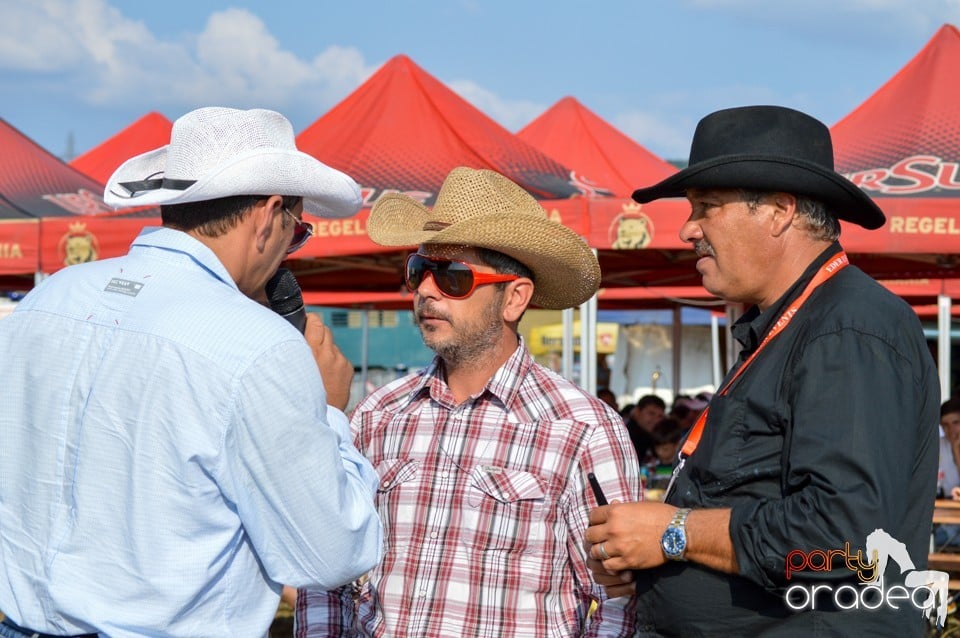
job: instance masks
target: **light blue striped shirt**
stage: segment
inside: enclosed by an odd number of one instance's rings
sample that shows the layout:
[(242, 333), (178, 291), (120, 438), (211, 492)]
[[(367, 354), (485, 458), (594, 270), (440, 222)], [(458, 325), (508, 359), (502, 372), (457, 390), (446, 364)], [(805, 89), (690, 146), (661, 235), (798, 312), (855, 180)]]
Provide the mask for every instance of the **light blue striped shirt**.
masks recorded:
[(4, 369), (0, 426), (0, 609), (21, 626), (58, 635), (97, 632), (110, 636), (264, 636), (276, 611), (281, 585), (335, 587), (355, 579), (381, 560), (382, 529), (372, 501), (378, 478), (370, 465), (353, 447), (346, 416), (328, 405), (317, 366), (302, 335), (281, 317), (243, 295), (212, 251), (186, 234), (166, 228), (144, 229), (125, 257), (66, 268), (40, 284), (0, 326), (0, 359)]

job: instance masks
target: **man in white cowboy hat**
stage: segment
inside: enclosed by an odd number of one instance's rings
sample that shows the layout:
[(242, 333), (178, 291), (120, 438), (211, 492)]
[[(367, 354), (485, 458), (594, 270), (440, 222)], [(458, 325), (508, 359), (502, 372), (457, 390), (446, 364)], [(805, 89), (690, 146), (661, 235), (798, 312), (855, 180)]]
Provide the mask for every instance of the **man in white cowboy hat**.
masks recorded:
[(708, 291), (750, 308), (731, 329), (744, 350), (683, 444), (665, 503), (616, 504), (593, 510), (588, 534), (596, 578), (614, 595), (636, 592), (639, 623), (649, 635), (922, 635), (925, 592), (908, 586), (916, 580), (891, 568), (870, 589), (866, 537), (881, 529), (905, 546), (916, 565), (926, 565), (937, 468), (938, 379), (921, 327), (909, 306), (850, 264), (838, 241), (841, 219), (874, 230), (884, 223), (884, 214), (859, 188), (834, 171), (831, 139), (827, 127), (808, 115), (784, 107), (758, 106), (721, 110), (702, 119), (694, 135), (688, 167), (656, 185), (634, 192), (637, 201), (686, 195), (693, 210), (679, 233), (701, 256), (696, 266)]
[(354, 580), (380, 560), (382, 531), (373, 503), (377, 474), (351, 443), (345, 408), (352, 370), (317, 317), (308, 316), (304, 334), (256, 300), (282, 260), (310, 235), (301, 211), (330, 216), (351, 216), (360, 206), (358, 187), (349, 177), (296, 150), (291, 123), (274, 111), (201, 108), (175, 121), (169, 145), (126, 161), (107, 182), (105, 200), (115, 206), (160, 205), (163, 227), (144, 229), (124, 257), (69, 267), (44, 280), (0, 326), (0, 355), (4, 362), (4, 409), (0, 414), (0, 607), (6, 615), (0, 636), (264, 636), (275, 614), (282, 584), (333, 586)]
[(597, 260), (585, 242), (566, 227), (548, 219), (542, 207), (523, 189), (494, 171), (456, 168), (447, 176), (432, 211), (403, 194), (384, 195), (373, 208), (367, 228), (371, 239), (384, 246), (420, 246), (406, 261), (405, 282), (413, 294), (414, 313), (425, 343), (438, 354), (429, 368), (380, 388), (357, 407), (351, 422), (356, 444), (377, 468), (381, 481), (376, 503), (386, 528), (385, 558), (359, 587), (329, 592), (300, 590), (296, 636), (628, 636), (633, 634), (633, 615), (627, 599), (608, 601), (589, 575), (583, 537), (589, 509), (597, 503), (586, 474), (594, 472), (609, 499), (636, 500), (640, 495), (637, 461), (619, 415), (607, 405), (533, 361), (516, 330), (528, 304), (557, 309), (578, 305), (595, 293), (601, 277)]

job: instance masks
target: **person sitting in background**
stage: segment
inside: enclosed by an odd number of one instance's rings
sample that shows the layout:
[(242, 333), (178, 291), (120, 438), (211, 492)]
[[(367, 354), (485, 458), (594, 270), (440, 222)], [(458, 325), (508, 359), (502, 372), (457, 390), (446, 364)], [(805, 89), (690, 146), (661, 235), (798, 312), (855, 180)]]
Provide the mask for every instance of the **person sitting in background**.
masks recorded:
[[(942, 435), (939, 440), (938, 498), (952, 498), (960, 501), (960, 398), (953, 397), (949, 399), (942, 404), (940, 411), (940, 423), (942, 431)], [(960, 545), (960, 525), (938, 525), (934, 531), (934, 538), (936, 546), (953, 545)]]
[(708, 404), (707, 400), (682, 395), (678, 395), (675, 399), (669, 415), (680, 423), (682, 432), (687, 432), (692, 428), (698, 417)]
[(671, 417), (665, 417), (656, 424), (651, 432), (654, 456), (645, 467), (647, 479), (647, 487), (651, 489), (664, 489), (669, 481), (677, 455), (678, 447), (684, 433), (684, 429), (680, 422)]
[(653, 458), (653, 439), (651, 433), (656, 423), (664, 417), (666, 405), (663, 399), (658, 396), (650, 394), (642, 396), (630, 411), (625, 423), (638, 458), (642, 467)]
[(942, 435), (939, 440), (939, 458), (938, 497), (952, 496), (954, 489), (960, 486), (960, 397), (947, 399), (942, 405), (940, 411), (940, 423), (942, 431)]
[(606, 388), (600, 388), (597, 392), (597, 397), (619, 413), (619, 409), (616, 395), (610, 390)]

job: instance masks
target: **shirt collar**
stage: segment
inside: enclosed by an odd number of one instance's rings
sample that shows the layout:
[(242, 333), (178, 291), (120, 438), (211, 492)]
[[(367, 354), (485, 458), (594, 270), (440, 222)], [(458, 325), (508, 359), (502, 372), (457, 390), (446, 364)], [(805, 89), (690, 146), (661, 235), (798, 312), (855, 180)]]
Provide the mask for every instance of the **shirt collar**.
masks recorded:
[(185, 232), (167, 227), (145, 227), (131, 245), (131, 249), (146, 247), (177, 253), (188, 257), (218, 279), (238, 290), (237, 285), (222, 263), (213, 251), (195, 238)]
[[(481, 391), (472, 396), (473, 401), (488, 393), (500, 401), (504, 407), (509, 407), (519, 393), (523, 381), (533, 364), (533, 360), (526, 347), (522, 337), (518, 334), (518, 347), (490, 379)], [(409, 395), (412, 401), (426, 393), (437, 402), (452, 408), (456, 405), (445, 379), (445, 367), (439, 356), (435, 356), (429, 367), (424, 371), (420, 380)]]
[(835, 241), (826, 249), (807, 267), (803, 273), (777, 301), (761, 313), (759, 306), (752, 306), (731, 328), (731, 333), (743, 347), (744, 351), (748, 353), (756, 349), (763, 338), (783, 313), (791, 302), (800, 295), (806, 286), (828, 259), (842, 249), (838, 241)]

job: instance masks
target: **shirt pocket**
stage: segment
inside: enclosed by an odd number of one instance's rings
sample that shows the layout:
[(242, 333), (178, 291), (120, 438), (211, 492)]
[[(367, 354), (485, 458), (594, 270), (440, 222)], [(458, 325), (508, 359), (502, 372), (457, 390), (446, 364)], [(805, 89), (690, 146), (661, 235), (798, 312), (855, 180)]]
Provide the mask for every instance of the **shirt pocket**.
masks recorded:
[(415, 502), (421, 466), (417, 460), (393, 458), (381, 461), (375, 468), (380, 479), (380, 483), (377, 490), (377, 508), (383, 527), (384, 550), (386, 554), (397, 552), (403, 553), (409, 544), (406, 540), (412, 535), (414, 522), (412, 516), (413, 508), (409, 506)]
[(513, 552), (540, 553), (546, 533), (547, 481), (539, 475), (529, 472), (488, 465), (479, 465), (474, 468), (470, 475), (463, 521), (467, 544), (476, 550)]
[[(778, 477), (780, 472), (780, 455), (783, 445), (782, 430), (768, 421), (759, 405), (748, 405), (749, 399), (745, 400), (728, 395), (714, 396), (697, 453), (693, 454), (690, 461), (699, 478), (702, 494), (708, 498), (722, 496), (733, 491), (743, 495), (752, 494), (757, 490), (768, 491), (771, 478)], [(773, 483), (774, 489), (779, 490), (778, 478)]]

